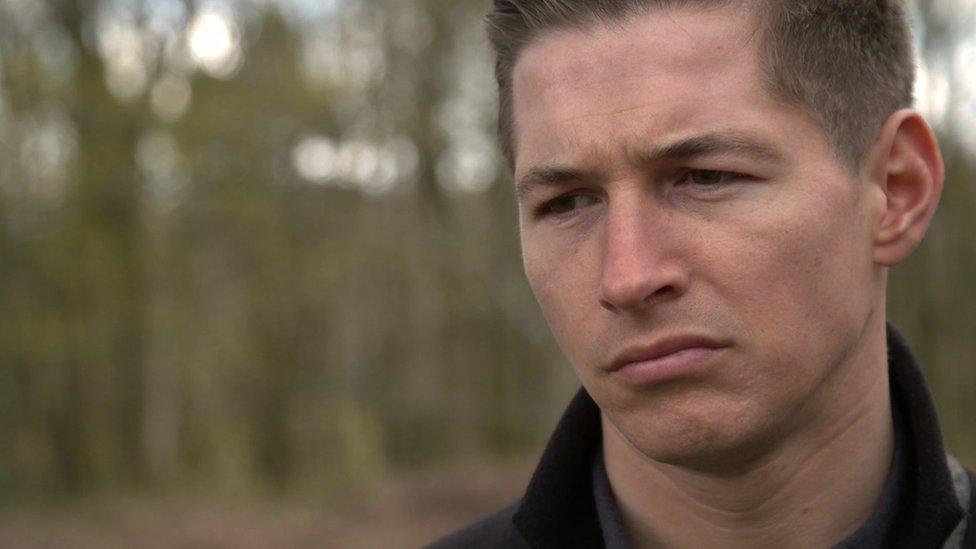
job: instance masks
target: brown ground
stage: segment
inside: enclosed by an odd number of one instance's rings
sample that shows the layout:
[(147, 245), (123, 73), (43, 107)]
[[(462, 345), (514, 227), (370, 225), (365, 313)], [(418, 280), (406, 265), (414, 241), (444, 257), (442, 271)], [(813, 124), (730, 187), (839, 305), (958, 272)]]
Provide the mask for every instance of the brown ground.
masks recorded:
[(531, 459), (503, 464), (469, 465), (405, 476), (342, 504), (304, 501), (293, 499), (276, 502), (257, 500), (225, 502), (203, 496), (131, 497), (103, 498), (97, 501), (43, 506), (17, 506), (0, 508), (0, 548), (35, 549), (44, 548), (101, 549), (126, 548), (149, 549), (166, 548), (209, 549), (317, 548), (321, 547), (352, 548), (419, 547), (512, 501), (525, 489), (533, 464)]

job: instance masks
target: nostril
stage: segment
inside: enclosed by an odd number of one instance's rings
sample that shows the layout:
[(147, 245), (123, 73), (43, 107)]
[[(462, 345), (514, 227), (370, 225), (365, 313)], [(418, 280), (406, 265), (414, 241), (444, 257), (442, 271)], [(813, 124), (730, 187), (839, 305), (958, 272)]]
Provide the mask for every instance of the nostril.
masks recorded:
[(650, 279), (644, 279), (625, 284), (620, 284), (604, 288), (599, 299), (602, 306), (610, 311), (617, 311), (637, 308), (647, 303), (664, 298), (675, 291), (673, 286), (669, 284), (659, 286), (647, 283)]
[(646, 273), (642, 276), (626, 281), (609, 282), (605, 280), (598, 297), (601, 307), (612, 312), (619, 312), (647, 307), (676, 298), (681, 294), (686, 286), (687, 277), (682, 268), (660, 270), (653, 273)]

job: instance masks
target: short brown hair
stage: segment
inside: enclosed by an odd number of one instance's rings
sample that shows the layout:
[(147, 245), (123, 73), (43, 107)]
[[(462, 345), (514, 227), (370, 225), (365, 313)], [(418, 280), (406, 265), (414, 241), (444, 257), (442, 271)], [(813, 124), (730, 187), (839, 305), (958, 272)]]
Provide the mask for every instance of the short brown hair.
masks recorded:
[(549, 31), (625, 20), (653, 9), (692, 6), (705, 8), (733, 4), (749, 7), (762, 14), (758, 21), (764, 34), (760, 49), (767, 87), (773, 96), (802, 108), (821, 124), (837, 156), (852, 168), (856, 168), (884, 122), (898, 109), (912, 105), (915, 70), (914, 52), (904, 6), (900, 0), (684, 0), (494, 0), (493, 7), (486, 17), (489, 38), (496, 54), (495, 74), (499, 89), (499, 132), (503, 153), (514, 168), (515, 155), (512, 77), (515, 64), (523, 48)]

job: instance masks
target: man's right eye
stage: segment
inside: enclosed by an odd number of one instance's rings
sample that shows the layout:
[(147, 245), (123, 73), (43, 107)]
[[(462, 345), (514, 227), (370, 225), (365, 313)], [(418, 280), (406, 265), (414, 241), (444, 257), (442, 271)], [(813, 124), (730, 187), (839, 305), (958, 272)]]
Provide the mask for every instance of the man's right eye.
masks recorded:
[(596, 197), (584, 194), (567, 194), (543, 203), (537, 210), (537, 214), (544, 217), (549, 215), (558, 216), (570, 214), (579, 209), (595, 204), (598, 200)]

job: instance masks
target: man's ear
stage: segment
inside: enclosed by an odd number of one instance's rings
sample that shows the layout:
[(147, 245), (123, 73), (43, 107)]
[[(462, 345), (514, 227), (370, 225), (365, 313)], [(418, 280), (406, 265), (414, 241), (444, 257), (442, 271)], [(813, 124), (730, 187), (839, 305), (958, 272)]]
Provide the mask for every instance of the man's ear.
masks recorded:
[(874, 262), (880, 266), (891, 267), (903, 261), (921, 241), (927, 231), (940, 199), (944, 180), (944, 167), (938, 142), (931, 128), (920, 114), (912, 109), (903, 109), (892, 115), (885, 124), (868, 158), (866, 183), (878, 185), (885, 196), (884, 206), (874, 226)]

